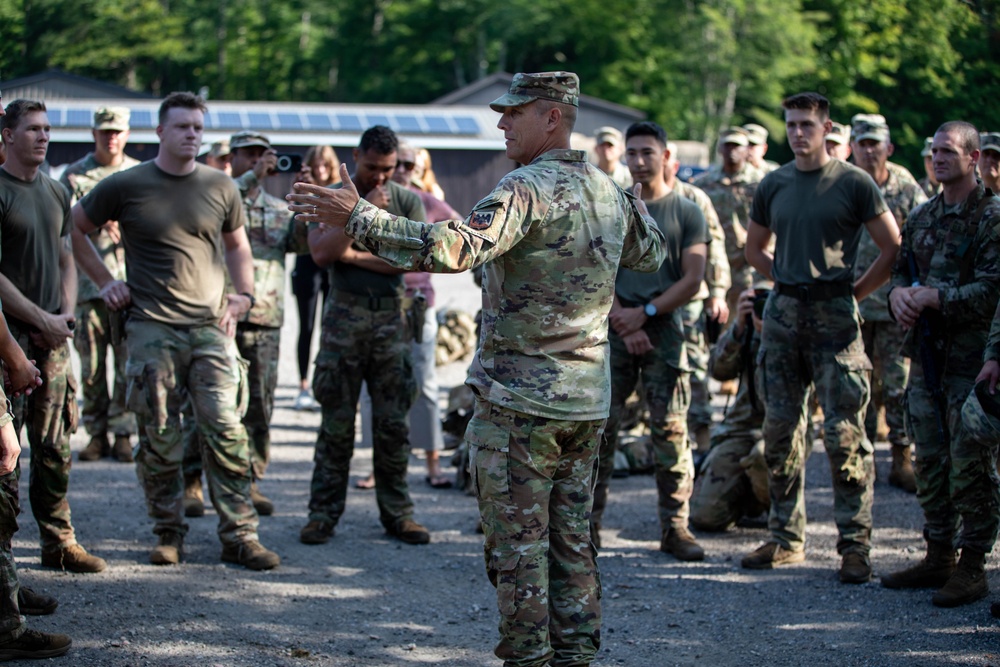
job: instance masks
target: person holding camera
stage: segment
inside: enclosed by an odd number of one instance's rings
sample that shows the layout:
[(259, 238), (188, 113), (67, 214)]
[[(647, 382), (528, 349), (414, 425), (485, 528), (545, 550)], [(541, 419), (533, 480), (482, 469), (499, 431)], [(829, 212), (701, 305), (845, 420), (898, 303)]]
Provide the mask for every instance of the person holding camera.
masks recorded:
[[(711, 435), (711, 447), (699, 470), (690, 504), (691, 508), (690, 523), (697, 529), (709, 531), (724, 531), (735, 525), (742, 517), (755, 518), (770, 507), (767, 467), (764, 457), (763, 435), (764, 407), (756, 364), (763, 321), (763, 309), (773, 285), (770, 281), (756, 280), (754, 287), (744, 290), (737, 301), (737, 312), (733, 325), (724, 331), (710, 352), (709, 371), (711, 376), (720, 381), (740, 381), (737, 394), (723, 421), (715, 426)], [(804, 443), (804, 432), (797, 434), (796, 443)]]
[[(270, 443), (269, 423), (273, 412), (274, 396), (277, 385), (281, 326), (284, 319), (284, 304), (286, 261), (287, 253), (308, 253), (307, 229), (304, 223), (294, 221), (284, 201), (264, 191), (260, 183), (279, 168), (277, 155), (266, 136), (252, 131), (243, 131), (230, 137), (230, 163), (233, 177), (240, 190), (247, 219), (246, 228), (254, 263), (254, 304), (248, 313), (236, 326), (236, 342), (240, 354), (248, 363), (249, 404), (243, 422), (249, 436), (252, 472), (251, 499), (259, 515), (270, 516), (274, 509), (272, 501), (262, 494), (257, 484), (263, 478), (269, 461)], [(201, 453), (196, 436), (185, 442), (185, 500), (201, 503)]]

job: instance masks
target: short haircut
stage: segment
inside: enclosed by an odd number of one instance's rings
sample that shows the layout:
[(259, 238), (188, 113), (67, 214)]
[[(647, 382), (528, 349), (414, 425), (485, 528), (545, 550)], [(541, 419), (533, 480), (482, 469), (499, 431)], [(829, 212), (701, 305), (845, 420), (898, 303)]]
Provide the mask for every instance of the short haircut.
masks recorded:
[(935, 134), (942, 132), (951, 133), (956, 133), (959, 137), (959, 143), (967, 155), (979, 150), (981, 146), (980, 138), (980, 134), (976, 127), (970, 123), (963, 121), (949, 121), (944, 123), (936, 130)]
[(657, 123), (650, 121), (643, 121), (631, 124), (626, 131), (625, 136), (626, 144), (633, 136), (652, 136), (666, 148), (668, 140), (667, 132)]
[(362, 135), (359, 144), (359, 149), (363, 154), (371, 151), (379, 155), (388, 155), (396, 152), (399, 144), (397, 136), (394, 131), (387, 127), (382, 125), (375, 125), (366, 130)]
[(207, 113), (207, 106), (205, 100), (199, 96), (189, 92), (173, 92), (164, 99), (159, 109), (158, 121), (160, 125), (164, 125), (169, 110), (173, 108), (196, 109), (202, 111), (202, 113)]
[(15, 130), (24, 116), (30, 113), (47, 111), (45, 104), (41, 101), (22, 99), (16, 99), (7, 105), (4, 116), (0, 118), (0, 130), (7, 129)]
[(576, 106), (552, 100), (538, 98), (530, 104), (535, 108), (538, 115), (546, 114), (550, 109), (557, 108), (561, 111), (561, 119), (560, 124), (563, 128), (571, 133), (575, 126), (578, 115), (578, 108)]
[(783, 109), (787, 110), (792, 109), (813, 111), (817, 112), (821, 119), (825, 121), (829, 118), (829, 100), (821, 94), (813, 92), (803, 92), (788, 97), (783, 100), (782, 105)]

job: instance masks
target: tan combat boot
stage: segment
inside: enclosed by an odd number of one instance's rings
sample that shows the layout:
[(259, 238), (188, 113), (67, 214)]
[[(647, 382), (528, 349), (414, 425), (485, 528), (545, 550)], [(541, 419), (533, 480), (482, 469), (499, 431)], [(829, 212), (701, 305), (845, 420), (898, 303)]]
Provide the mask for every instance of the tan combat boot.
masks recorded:
[(916, 493), (916, 483), (911, 454), (911, 449), (909, 445), (894, 445), (891, 447), (892, 457), (892, 463), (888, 481), (890, 485), (900, 488), (909, 493)]
[(129, 463), (134, 462), (134, 459), (130, 436), (126, 434), (120, 434), (115, 436), (113, 451), (113, 457), (120, 462)]
[(194, 477), (185, 476), (185, 484), (183, 502), (185, 516), (191, 518), (202, 517), (205, 511), (201, 479), (201, 475)]
[(704, 550), (697, 542), (693, 534), (684, 526), (670, 527), (661, 537), (660, 551), (670, 554), (681, 561), (700, 561), (704, 559)]
[(881, 582), (884, 587), (896, 589), (903, 588), (939, 588), (945, 585), (956, 571), (956, 552), (951, 546), (933, 542), (928, 542), (926, 556), (918, 563), (908, 568), (881, 576)]
[(78, 453), (78, 461), (95, 461), (107, 456), (111, 453), (111, 447), (106, 433), (102, 433), (93, 436), (85, 448)]
[(152, 550), (149, 556), (150, 563), (156, 565), (171, 565), (178, 564), (182, 558), (183, 550), (183, 538), (179, 533), (173, 532), (167, 532), (159, 535), (158, 545)]
[(985, 553), (966, 547), (962, 549), (961, 558), (955, 572), (943, 587), (934, 594), (931, 602), (936, 606), (950, 608), (971, 603), (987, 596), (989, 592), (989, 588), (985, 570)]

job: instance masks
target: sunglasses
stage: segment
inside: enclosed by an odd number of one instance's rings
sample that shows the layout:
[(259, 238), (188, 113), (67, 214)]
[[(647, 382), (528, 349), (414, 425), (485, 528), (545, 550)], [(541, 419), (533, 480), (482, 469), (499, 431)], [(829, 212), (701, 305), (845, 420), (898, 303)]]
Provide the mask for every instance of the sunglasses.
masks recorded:
[(407, 171), (412, 171), (415, 167), (415, 162), (411, 161), (399, 161), (396, 165), (396, 170), (401, 168)]

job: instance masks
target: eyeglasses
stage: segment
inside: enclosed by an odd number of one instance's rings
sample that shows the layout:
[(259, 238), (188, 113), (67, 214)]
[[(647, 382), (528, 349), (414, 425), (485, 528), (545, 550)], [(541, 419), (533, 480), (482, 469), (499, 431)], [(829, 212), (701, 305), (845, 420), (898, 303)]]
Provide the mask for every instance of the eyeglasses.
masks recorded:
[(415, 162), (411, 161), (398, 161), (396, 165), (396, 169), (402, 169), (406, 171), (412, 171), (415, 167)]

